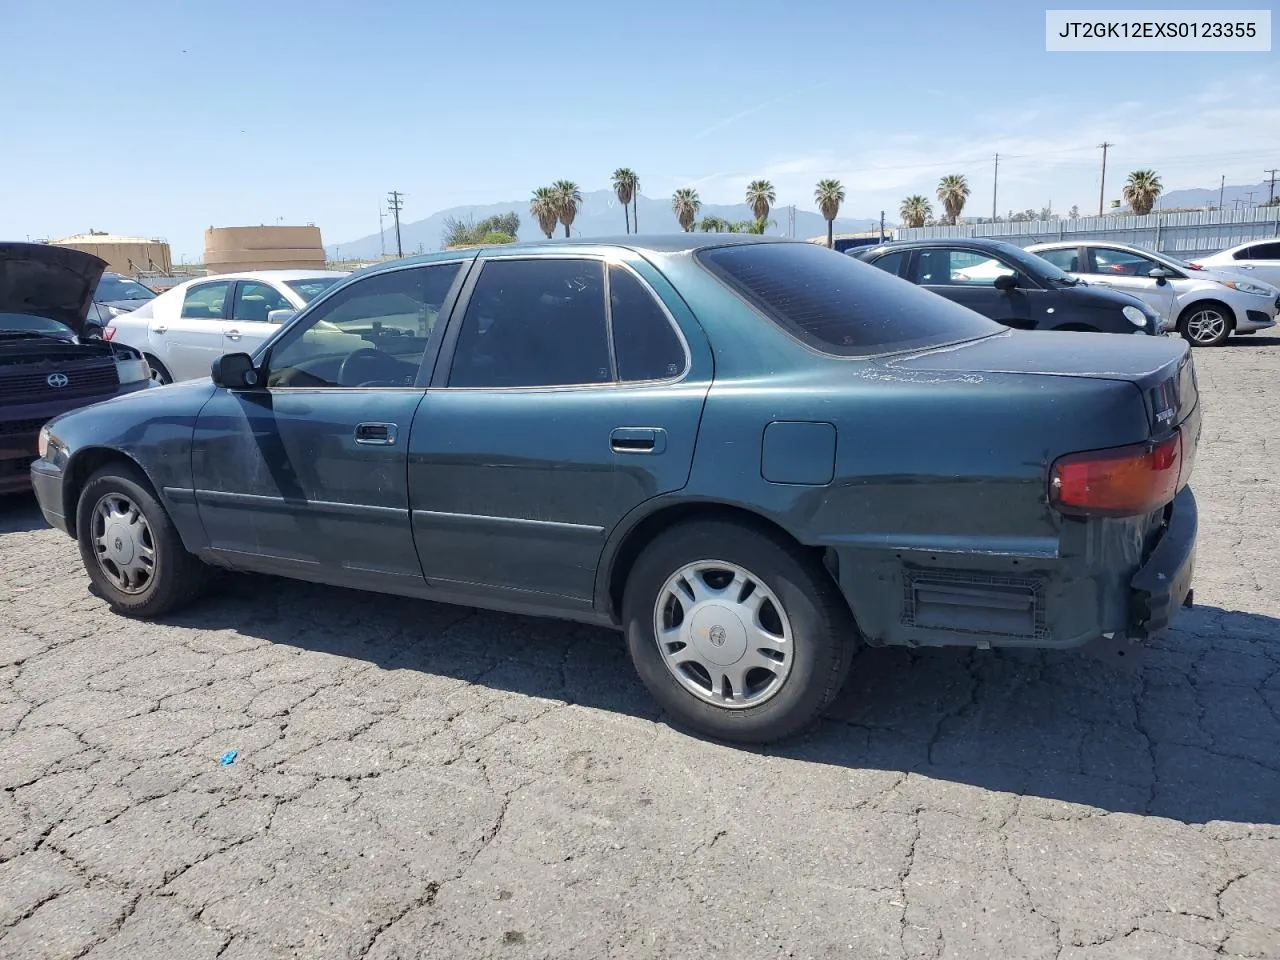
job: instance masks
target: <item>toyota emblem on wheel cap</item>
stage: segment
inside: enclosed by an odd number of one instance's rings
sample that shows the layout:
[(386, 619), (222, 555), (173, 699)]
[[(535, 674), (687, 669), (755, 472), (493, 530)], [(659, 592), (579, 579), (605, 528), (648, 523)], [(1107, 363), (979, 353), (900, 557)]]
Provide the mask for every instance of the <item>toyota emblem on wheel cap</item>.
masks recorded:
[(64, 387), (69, 383), (68, 378), (65, 374), (59, 373), (53, 373), (46, 376), (46, 381), (49, 386), (56, 388), (60, 388)]

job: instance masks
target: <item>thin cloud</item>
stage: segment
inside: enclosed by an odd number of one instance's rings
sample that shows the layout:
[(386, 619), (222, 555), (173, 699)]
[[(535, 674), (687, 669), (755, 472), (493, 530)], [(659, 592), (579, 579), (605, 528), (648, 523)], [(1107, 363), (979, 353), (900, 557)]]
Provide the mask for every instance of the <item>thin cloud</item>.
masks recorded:
[(834, 80), (828, 80), (815, 85), (790, 91), (770, 99), (716, 122), (694, 135), (691, 139), (698, 140), (741, 120), (760, 112), (777, 103), (833, 85)]

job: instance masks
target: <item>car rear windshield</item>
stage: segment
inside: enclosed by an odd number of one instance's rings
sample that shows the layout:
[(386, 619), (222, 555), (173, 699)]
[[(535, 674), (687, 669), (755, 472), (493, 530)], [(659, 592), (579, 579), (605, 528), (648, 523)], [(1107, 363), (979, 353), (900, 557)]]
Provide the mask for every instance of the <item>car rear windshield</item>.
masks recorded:
[(109, 302), (153, 299), (157, 294), (140, 283), (124, 278), (104, 276), (99, 282), (94, 298), (98, 302)]
[(701, 263), (746, 300), (805, 343), (822, 352), (843, 356), (868, 356), (930, 347), (988, 336), (1006, 329), (977, 313), (851, 257), (805, 242), (781, 242), (727, 246), (702, 250), (696, 255)]

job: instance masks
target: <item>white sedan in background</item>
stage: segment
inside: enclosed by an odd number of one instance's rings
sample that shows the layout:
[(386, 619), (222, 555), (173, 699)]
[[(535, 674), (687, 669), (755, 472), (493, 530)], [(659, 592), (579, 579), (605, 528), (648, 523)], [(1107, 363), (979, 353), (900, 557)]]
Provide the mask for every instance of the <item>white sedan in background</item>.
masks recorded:
[(209, 376), (211, 361), (226, 353), (240, 352), (251, 353), (285, 321), (325, 290), (349, 274), (338, 271), (266, 270), (205, 276), (178, 284), (134, 311), (114, 318), (103, 332), (103, 339), (124, 343), (141, 351), (151, 366), (153, 379), (161, 384)]
[(1196, 347), (1218, 346), (1234, 334), (1249, 334), (1274, 327), (1280, 307), (1280, 288), (1233, 273), (1202, 269), (1162, 253), (1113, 241), (1084, 240), (1031, 244), (1026, 249), (1089, 283), (1108, 286), (1142, 299), (1161, 315), (1165, 328), (1175, 330)]
[(1266, 240), (1256, 240), (1236, 245), (1204, 258), (1197, 258), (1191, 265), (1218, 271), (1238, 273), (1249, 278), (1280, 286), (1280, 238)]

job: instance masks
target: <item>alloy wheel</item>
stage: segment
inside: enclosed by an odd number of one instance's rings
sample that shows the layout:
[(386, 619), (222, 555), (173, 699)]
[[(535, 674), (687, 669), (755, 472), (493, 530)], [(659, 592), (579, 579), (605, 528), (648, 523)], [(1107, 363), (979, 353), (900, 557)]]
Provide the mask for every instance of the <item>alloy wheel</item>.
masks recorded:
[(684, 566), (669, 577), (658, 594), (654, 612), (654, 631), (664, 664), (682, 687), (697, 698), (722, 708), (737, 709), (757, 706), (771, 699), (781, 690), (791, 670), (794, 658), (794, 641), (791, 624), (778, 598), (760, 579), (739, 565), (717, 560), (701, 560)]
[(1212, 308), (1200, 308), (1189, 317), (1186, 324), (1186, 329), (1189, 339), (1198, 344), (1210, 344), (1222, 338), (1227, 330), (1227, 318), (1219, 311)]

